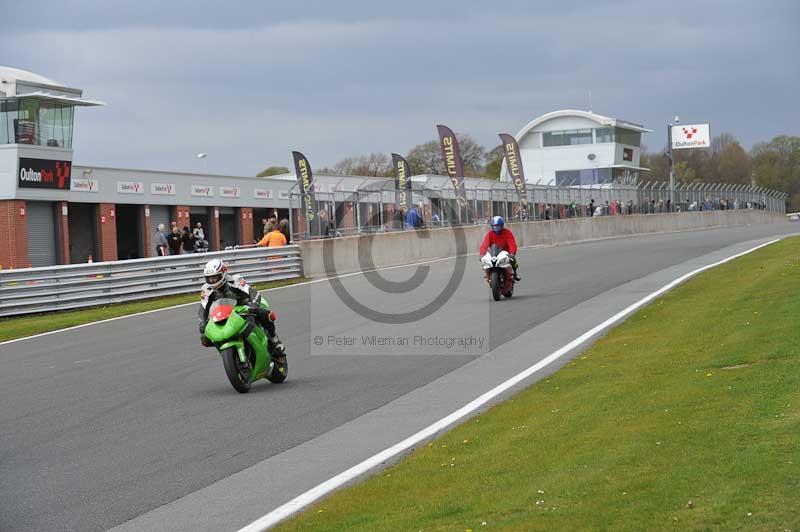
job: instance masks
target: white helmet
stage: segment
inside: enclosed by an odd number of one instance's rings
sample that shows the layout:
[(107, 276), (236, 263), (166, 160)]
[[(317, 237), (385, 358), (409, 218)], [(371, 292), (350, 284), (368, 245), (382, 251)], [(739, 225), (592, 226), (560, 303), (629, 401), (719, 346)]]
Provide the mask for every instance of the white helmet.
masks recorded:
[(215, 258), (206, 263), (204, 270), (205, 282), (213, 289), (219, 289), (227, 280), (227, 267), (221, 259)]

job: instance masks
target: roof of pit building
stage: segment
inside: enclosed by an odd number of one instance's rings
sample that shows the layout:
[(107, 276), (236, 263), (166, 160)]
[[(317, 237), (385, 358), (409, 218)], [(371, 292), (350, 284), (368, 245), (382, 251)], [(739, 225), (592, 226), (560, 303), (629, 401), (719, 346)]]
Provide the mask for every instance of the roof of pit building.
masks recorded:
[(639, 124), (624, 120), (606, 116), (591, 112), (571, 109), (549, 112), (534, 119), (527, 124), (519, 131), (515, 137), (518, 141), (539, 126), (549, 121), (560, 118), (582, 118), (590, 120), (602, 126), (609, 127), (618, 127), (640, 132), (652, 132), (652, 130), (646, 128)]
[(82, 97), (83, 90), (67, 86), (62, 83), (32, 72), (11, 67), (0, 66), (0, 98), (15, 98), (24, 97), (50, 101), (69, 105), (82, 106), (106, 105), (100, 101), (86, 99)]

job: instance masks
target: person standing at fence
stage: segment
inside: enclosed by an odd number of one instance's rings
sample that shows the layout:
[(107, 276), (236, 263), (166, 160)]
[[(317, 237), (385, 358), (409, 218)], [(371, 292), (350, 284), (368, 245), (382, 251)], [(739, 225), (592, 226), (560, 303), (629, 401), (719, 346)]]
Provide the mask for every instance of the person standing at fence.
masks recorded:
[(192, 232), (191, 233), (188, 226), (184, 226), (183, 231), (181, 235), (181, 239), (182, 249), (183, 254), (192, 253), (194, 250), (195, 238)]
[(157, 256), (164, 256), (168, 255), (168, 239), (166, 231), (165, 224), (162, 223), (158, 225), (155, 235), (155, 240)]
[(281, 247), (287, 245), (287, 240), (284, 234), (274, 224), (268, 224), (269, 232), (256, 244), (260, 247)]
[(418, 229), (423, 227), (423, 220), (418, 207), (414, 205), (408, 212), (406, 219), (406, 229)]
[(289, 220), (285, 218), (280, 220), (278, 227), (279, 230), (284, 236), (288, 245), (291, 241), (291, 238), (289, 224)]
[(170, 255), (181, 255), (181, 233), (178, 227), (174, 226), (171, 233), (168, 238), (168, 244), (170, 252)]
[(201, 222), (197, 222), (195, 227), (192, 232), (195, 240), (195, 244), (197, 248), (204, 251), (208, 251), (209, 244), (205, 237), (204, 230)]
[(591, 217), (594, 216), (595, 208), (595, 203), (593, 198), (591, 198), (588, 207), (589, 216)]

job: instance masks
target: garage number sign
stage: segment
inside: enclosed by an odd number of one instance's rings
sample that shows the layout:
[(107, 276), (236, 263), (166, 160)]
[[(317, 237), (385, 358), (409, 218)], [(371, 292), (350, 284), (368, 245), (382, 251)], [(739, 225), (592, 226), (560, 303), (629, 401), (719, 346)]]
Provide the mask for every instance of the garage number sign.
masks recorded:
[(71, 162), (41, 159), (25, 158), (19, 158), (18, 188), (33, 188), (66, 190), (70, 190), (71, 186)]

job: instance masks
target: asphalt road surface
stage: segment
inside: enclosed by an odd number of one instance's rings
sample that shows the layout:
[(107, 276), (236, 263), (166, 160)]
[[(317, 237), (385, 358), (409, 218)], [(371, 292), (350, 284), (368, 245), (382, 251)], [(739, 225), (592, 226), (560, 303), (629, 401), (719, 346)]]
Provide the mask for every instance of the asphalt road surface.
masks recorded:
[[(194, 305), (181, 307), (0, 346), (0, 531), (97, 531), (112, 528), (337, 428), (441, 377), (562, 312), (628, 282), (736, 243), (795, 231), (789, 224), (741, 227), (615, 239), (572, 245), (520, 251), (521, 281), (512, 300), (492, 303), (475, 256), (467, 258), (466, 270), (455, 291), (439, 310), (415, 323), (379, 323), (346, 307), (327, 281), (268, 292), (268, 299), (278, 314), (278, 330), (289, 350), (290, 377), (283, 385), (255, 384), (250, 394), (238, 395), (228, 383), (217, 352), (199, 346)], [(417, 312), (446, 287), (454, 272), (454, 259), (431, 263), (424, 283), (408, 295), (379, 292), (362, 274), (342, 278), (342, 286), (362, 304), (386, 313)], [(412, 276), (414, 267), (383, 271), (384, 277), (399, 282)], [(447, 344), (448, 339), (469, 339), (470, 345)], [(441, 340), (415, 345), (415, 337)]]

